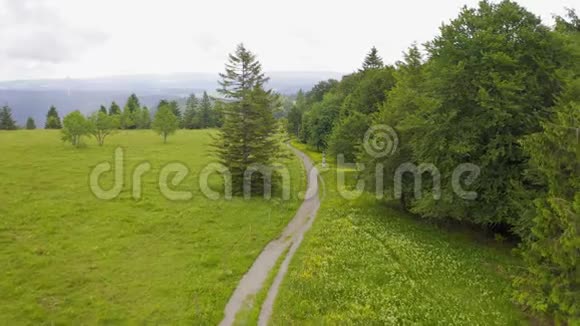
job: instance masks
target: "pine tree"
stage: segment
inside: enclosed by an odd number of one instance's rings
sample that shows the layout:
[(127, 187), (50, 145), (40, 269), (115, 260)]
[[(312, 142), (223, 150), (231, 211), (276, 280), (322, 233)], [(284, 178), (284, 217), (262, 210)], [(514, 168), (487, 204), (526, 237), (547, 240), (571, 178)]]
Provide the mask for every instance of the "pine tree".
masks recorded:
[(16, 123), (13, 118), (11, 110), (8, 106), (4, 105), (0, 111), (0, 130), (13, 130), (17, 129)]
[(370, 51), (366, 56), (363, 62), (362, 68), (361, 71), (364, 71), (372, 69), (379, 69), (384, 67), (384, 64), (382, 59), (378, 54), (378, 50), (373, 46)]
[(200, 124), (200, 128), (208, 128), (213, 126), (213, 122), (211, 121), (212, 117), (212, 104), (207, 92), (204, 91), (202, 99), (200, 105), (199, 113), (200, 119), (199, 118)]
[(134, 93), (130, 95), (126, 103), (125, 108), (127, 110), (132, 113), (140, 109), (140, 103), (138, 98)]
[(151, 115), (150, 111), (147, 106), (144, 106), (141, 111), (141, 113), (140, 126), (137, 126), (141, 129), (150, 129), (151, 127)]
[(184, 128), (189, 129), (195, 129), (199, 128), (199, 121), (197, 116), (199, 101), (195, 95), (196, 94), (191, 94), (188, 98), (186, 102), (186, 106), (185, 111), (183, 117), (183, 124)]
[(107, 108), (105, 106), (101, 105), (99, 111), (104, 113), (107, 114)]
[(51, 106), (47, 114), (47, 116), (45, 124), (45, 129), (60, 129), (62, 128), (62, 124), (55, 106)]
[[(264, 85), (268, 80), (262, 71), (261, 65), (254, 54), (240, 44), (234, 54), (230, 54), (224, 73), (220, 74), (222, 79), (220, 83), (221, 87), (218, 92), (231, 102), (223, 103), (223, 124), (215, 141), (214, 146), (222, 164), (227, 166), (232, 175), (232, 185), (234, 193), (239, 193), (243, 190), (244, 180), (244, 172), (251, 166), (255, 164), (269, 166), (279, 155), (279, 143), (275, 136), (277, 131), (277, 124), (273, 115), (273, 108), (275, 100), (270, 90), (265, 90)], [(256, 180), (252, 180), (253, 190), (259, 190), (253, 187), (261, 185), (263, 180), (261, 176), (255, 173)]]
[(31, 130), (36, 129), (36, 125), (34, 119), (32, 117), (28, 117), (26, 124), (26, 129)]
[(119, 115), (121, 114), (121, 110), (118, 104), (114, 101), (111, 104), (109, 111), (109, 115)]
[(139, 121), (142, 118), (140, 104), (139, 100), (135, 94), (131, 94), (127, 100), (122, 112), (121, 117), (121, 129), (134, 129), (138, 127)]
[(302, 116), (304, 112), (306, 107), (306, 103), (304, 94), (302, 90), (300, 89), (297, 94), (296, 99), (292, 106), (292, 107), (288, 113), (288, 131), (292, 136), (298, 137), (301, 129)]

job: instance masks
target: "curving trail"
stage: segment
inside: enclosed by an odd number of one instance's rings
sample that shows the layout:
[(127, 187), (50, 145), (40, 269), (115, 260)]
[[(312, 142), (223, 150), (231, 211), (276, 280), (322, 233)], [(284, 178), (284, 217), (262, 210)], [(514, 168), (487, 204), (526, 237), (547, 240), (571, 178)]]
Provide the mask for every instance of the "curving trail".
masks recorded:
[(307, 175), (307, 189), (304, 200), (295, 215), (278, 238), (273, 240), (266, 246), (240, 281), (227, 304), (224, 311), (224, 318), (219, 325), (233, 325), (236, 315), (244, 306), (246, 299), (256, 295), (262, 288), (270, 272), (283, 252), (290, 246), (263, 304), (260, 312), (258, 325), (267, 325), (272, 312), (274, 302), (280, 285), (286, 273), (292, 257), (302, 241), (305, 232), (311, 227), (320, 204), (318, 193), (318, 171), (309, 157), (299, 150), (292, 148), (296, 155), (302, 159)]

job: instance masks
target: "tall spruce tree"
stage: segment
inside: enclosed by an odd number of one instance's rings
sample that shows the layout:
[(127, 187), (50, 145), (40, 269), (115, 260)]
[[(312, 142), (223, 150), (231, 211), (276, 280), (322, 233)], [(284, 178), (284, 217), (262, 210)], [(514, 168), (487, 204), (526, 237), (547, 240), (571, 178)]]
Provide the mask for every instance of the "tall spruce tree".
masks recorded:
[(384, 67), (384, 64), (382, 59), (378, 54), (378, 50), (373, 46), (370, 51), (366, 56), (363, 62), (362, 68), (361, 71), (364, 71), (372, 69), (379, 69)]
[[(278, 156), (280, 152), (279, 142), (276, 138), (277, 126), (273, 113), (273, 108), (275, 100), (270, 90), (265, 90), (264, 85), (268, 80), (262, 71), (261, 64), (253, 53), (240, 44), (234, 53), (229, 55), (229, 59), (225, 66), (225, 73), (220, 74), (221, 78), (219, 91), (228, 101), (222, 107), (223, 123), (214, 145), (221, 162), (228, 167), (232, 175), (232, 184), (234, 193), (242, 193), (244, 182), (244, 172), (253, 165), (269, 166)], [(262, 180), (262, 175), (254, 173), (252, 183), (252, 191), (258, 190)]]
[(51, 106), (47, 114), (47, 116), (45, 124), (45, 129), (60, 129), (62, 128), (62, 124), (56, 108), (55, 106)]
[(199, 101), (195, 95), (196, 94), (191, 94), (188, 98), (186, 102), (186, 107), (183, 116), (183, 124), (184, 128), (189, 129), (195, 129), (199, 128), (199, 118), (197, 114), (198, 111)]
[(26, 124), (26, 129), (31, 130), (36, 129), (36, 125), (34, 119), (32, 117), (28, 117)]
[(119, 115), (121, 114), (121, 110), (118, 104), (114, 101), (111, 104), (109, 111), (109, 115)]
[(13, 118), (11, 110), (8, 106), (4, 105), (0, 111), (0, 130), (13, 130), (17, 129), (16, 123)]
[(200, 127), (203, 128), (208, 128), (213, 126), (212, 117), (212, 104), (207, 92), (204, 91), (202, 99), (200, 103), (199, 114)]
[(125, 107), (128, 111), (132, 113), (140, 109), (140, 103), (138, 98), (134, 93), (130, 95), (126, 103)]

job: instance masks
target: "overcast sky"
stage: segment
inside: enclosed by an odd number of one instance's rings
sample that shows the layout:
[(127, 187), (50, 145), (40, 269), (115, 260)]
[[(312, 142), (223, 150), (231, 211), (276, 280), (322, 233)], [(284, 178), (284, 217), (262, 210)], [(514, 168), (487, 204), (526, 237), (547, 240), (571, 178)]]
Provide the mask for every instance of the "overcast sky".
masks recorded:
[[(393, 1), (326, 1), (304, 0), (283, 1), (231, 0), (208, 0), (202, 1), (180, 0), (147, 1), (142, 0), (0, 0), (0, 80), (51, 78), (78, 78), (130, 74), (182, 72), (221, 72), (227, 56), (240, 41), (257, 54), (266, 71), (325, 71), (350, 72), (357, 69), (369, 48), (375, 44), (386, 63), (393, 63), (401, 57), (401, 53), (414, 41), (422, 43), (437, 35), (439, 25), (457, 16), (462, 5), (475, 6), (478, 1), (466, 0), (424, 1), (407, 0)], [(562, 14), (565, 7), (580, 7), (577, 0), (523, 0), (518, 2), (552, 25), (551, 14)]]

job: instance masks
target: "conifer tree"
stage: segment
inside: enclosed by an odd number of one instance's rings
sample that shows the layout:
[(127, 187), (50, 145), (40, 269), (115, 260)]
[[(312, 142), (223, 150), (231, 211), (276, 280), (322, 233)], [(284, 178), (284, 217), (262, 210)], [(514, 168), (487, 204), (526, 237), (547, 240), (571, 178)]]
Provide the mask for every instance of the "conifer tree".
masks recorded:
[(301, 129), (302, 116), (304, 112), (306, 107), (306, 103), (304, 94), (302, 90), (300, 89), (297, 94), (296, 99), (292, 107), (288, 113), (288, 123), (287, 128), (288, 126), (288, 132), (292, 135), (298, 137)]
[(47, 116), (45, 124), (45, 129), (60, 129), (62, 128), (62, 124), (55, 106), (51, 106), (47, 114)]
[(132, 113), (140, 109), (140, 103), (138, 98), (134, 93), (130, 95), (126, 103), (125, 107), (128, 111)]
[(362, 68), (361, 71), (364, 71), (372, 69), (379, 69), (384, 67), (384, 64), (382, 59), (378, 54), (378, 50), (373, 46), (370, 51), (366, 56), (363, 62)]
[(111, 104), (109, 111), (109, 115), (119, 115), (121, 114), (121, 110), (118, 104), (114, 101)]
[(144, 106), (142, 109), (140, 114), (141, 114), (140, 124), (138, 127), (138, 128), (143, 129), (150, 129), (151, 127), (151, 115), (150, 111), (147, 106)]
[(107, 108), (105, 106), (101, 105), (99, 111), (104, 113), (107, 114)]
[[(214, 146), (222, 164), (228, 167), (232, 175), (232, 185), (234, 193), (239, 193), (243, 190), (244, 180), (244, 172), (251, 166), (255, 164), (269, 166), (279, 155), (279, 143), (275, 136), (277, 129), (277, 124), (273, 115), (274, 98), (270, 90), (264, 90), (264, 84), (269, 80), (262, 71), (262, 67), (255, 55), (240, 44), (234, 53), (229, 55), (229, 59), (225, 66), (225, 73), (220, 74), (221, 79), (219, 92), (229, 101), (222, 104), (223, 124), (215, 141)], [(255, 174), (256, 180), (252, 180), (253, 191), (257, 190), (256, 185), (261, 184), (261, 176)]]
[(0, 111), (0, 130), (13, 130), (17, 129), (16, 123), (13, 118), (11, 110), (8, 106), (4, 105)]
[(169, 102), (168, 103), (170, 109), (177, 119), (179, 127), (183, 127), (183, 123), (182, 114), (181, 110), (177, 101), (173, 100)]
[(186, 102), (186, 106), (185, 111), (183, 117), (183, 124), (184, 128), (189, 129), (195, 129), (199, 128), (199, 123), (198, 119), (197, 114), (199, 103), (199, 101), (195, 95), (196, 94), (191, 94), (188, 98)]
[(32, 117), (28, 117), (26, 124), (26, 129), (31, 130), (36, 129), (36, 125), (34, 119)]
[(200, 105), (199, 114), (200, 128), (208, 128), (213, 126), (212, 119), (212, 104), (207, 92), (204, 91), (202, 99)]

